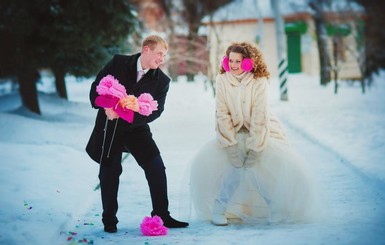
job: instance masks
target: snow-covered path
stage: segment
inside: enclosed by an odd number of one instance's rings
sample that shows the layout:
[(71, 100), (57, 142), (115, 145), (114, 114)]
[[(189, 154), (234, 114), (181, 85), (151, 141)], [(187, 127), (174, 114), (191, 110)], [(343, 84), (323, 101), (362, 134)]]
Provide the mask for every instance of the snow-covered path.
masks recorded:
[[(141, 235), (139, 225), (141, 221), (151, 210), (150, 199), (144, 174), (133, 158), (129, 157), (123, 162), (124, 170), (122, 175), (119, 196), (119, 208), (118, 216), (120, 220), (117, 234), (108, 234), (102, 231), (103, 227), (100, 220), (101, 204), (98, 190), (90, 193), (89, 206), (82, 208), (86, 212), (73, 216), (69, 222), (63, 225), (61, 235), (51, 238), (60, 240), (62, 244), (69, 243), (70, 232), (77, 232), (71, 241), (91, 241), (95, 244), (369, 244), (385, 244), (385, 188), (384, 183), (363, 174), (331, 148), (317, 141), (314, 137), (303, 132), (292, 122), (283, 115), (279, 115), (287, 128), (290, 141), (295, 148), (307, 159), (319, 179), (319, 183), (325, 194), (325, 205), (327, 209), (325, 220), (321, 222), (308, 224), (260, 225), (248, 225), (232, 224), (226, 227), (217, 227), (207, 223), (190, 219), (190, 227), (185, 229), (170, 229), (168, 235), (163, 237), (146, 237)], [(188, 108), (181, 108), (185, 105), (174, 105), (152, 127), (154, 135), (160, 147), (166, 164), (169, 184), (170, 211), (173, 216), (183, 220), (187, 220), (188, 189), (185, 185), (187, 180), (186, 167), (199, 147), (213, 136), (213, 116), (211, 106), (202, 107), (212, 102), (205, 101), (195, 106), (202, 106), (198, 115), (189, 113)], [(171, 93), (169, 100), (172, 101), (177, 92)]]
[[(371, 244), (385, 244), (385, 212), (383, 207), (385, 203), (385, 185), (377, 180), (369, 177), (360, 172), (344, 159), (331, 149), (317, 142), (313, 141), (311, 136), (307, 135), (300, 131), (289, 128), (289, 136), (293, 144), (305, 157), (311, 164), (316, 172), (319, 179), (320, 185), (323, 189), (328, 199), (324, 202), (328, 209), (326, 220), (321, 224), (313, 224), (309, 230), (303, 233), (311, 235), (306, 239), (300, 239), (300, 244), (366, 244), (369, 238)], [(290, 239), (289, 235), (286, 239)], [(293, 240), (293, 243), (298, 243)]]
[[(72, 221), (71, 226), (66, 229), (77, 232), (75, 239), (84, 239), (93, 240), (94, 244), (232, 244), (249, 244), (366, 244), (369, 237), (372, 244), (384, 244), (385, 227), (384, 223), (385, 213), (384, 209), (385, 203), (384, 186), (378, 186), (376, 181), (364, 178), (345, 163), (332, 152), (328, 151), (292, 130), (289, 130), (289, 136), (293, 145), (311, 162), (327, 197), (325, 204), (329, 208), (324, 222), (309, 224), (261, 225), (243, 225), (233, 224), (226, 227), (216, 227), (211, 224), (198, 221), (190, 220), (190, 227), (186, 229), (171, 229), (166, 237), (145, 237), (141, 235), (139, 228), (140, 221), (150, 209), (150, 200), (147, 193), (137, 186), (146, 185), (144, 175), (131, 157), (124, 162), (125, 169), (121, 178), (119, 222), (119, 232), (115, 234), (108, 234), (103, 232), (99, 214), (100, 208), (99, 192), (93, 193), (94, 201), (85, 214)], [(170, 204), (175, 206), (178, 202), (178, 180), (170, 184)], [(168, 171), (169, 181), (176, 178), (178, 174), (174, 165), (179, 164), (174, 161), (169, 161)], [(173, 154), (172, 145), (167, 145), (167, 154)], [(69, 234), (62, 234), (62, 240), (68, 239)], [(184, 148), (180, 145), (176, 145), (177, 148)], [(94, 225), (83, 225), (89, 223)]]
[(39, 93), (39, 100), (43, 115), (37, 116), (20, 109), (20, 98), (16, 92), (0, 96), (0, 126), (2, 130), (0, 137), (0, 244), (14, 245), (25, 244), (162, 244), (345, 244), (351, 245), (372, 244), (385, 244), (385, 147), (385, 85), (383, 72), (372, 88), (364, 96), (355, 85), (344, 84), (338, 95), (334, 95), (331, 87), (320, 87), (316, 78), (302, 74), (290, 76), (290, 101), (283, 103), (277, 99), (278, 83), (273, 78), (271, 103), (273, 110), (285, 125), (291, 143), (308, 161), (314, 170), (326, 197), (324, 205), (327, 209), (324, 221), (310, 224), (262, 225), (246, 225), (232, 224), (227, 227), (218, 227), (189, 218), (189, 206), (186, 167), (201, 146), (214, 136), (214, 101), (210, 89), (204, 92), (202, 81), (188, 83), (182, 80), (172, 84), (166, 103), (166, 109), (163, 115), (151, 125), (154, 137), (158, 144), (167, 168), (171, 214), (176, 218), (190, 221), (190, 227), (186, 229), (172, 229), (166, 237), (143, 237), (139, 229), (140, 222), (151, 211), (148, 187), (142, 170), (130, 156), (123, 162), (124, 171), (121, 177), (118, 234), (106, 234), (101, 223), (101, 204), (99, 191), (94, 189), (98, 183), (97, 174), (99, 166), (86, 155), (84, 148), (94, 123), (95, 111), (90, 108), (88, 100), (89, 87), (92, 80), (80, 82), (72, 78), (68, 82), (70, 101), (61, 100), (53, 94)]

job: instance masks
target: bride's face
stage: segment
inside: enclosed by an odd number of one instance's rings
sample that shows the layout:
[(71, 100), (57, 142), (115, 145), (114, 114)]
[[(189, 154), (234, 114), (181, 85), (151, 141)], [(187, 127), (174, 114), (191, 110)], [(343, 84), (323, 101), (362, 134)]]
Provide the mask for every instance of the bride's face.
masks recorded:
[(241, 53), (231, 52), (229, 54), (229, 61), (230, 73), (232, 73), (234, 75), (239, 75), (243, 73), (244, 72), (241, 68), (241, 64), (242, 64), (243, 57)]

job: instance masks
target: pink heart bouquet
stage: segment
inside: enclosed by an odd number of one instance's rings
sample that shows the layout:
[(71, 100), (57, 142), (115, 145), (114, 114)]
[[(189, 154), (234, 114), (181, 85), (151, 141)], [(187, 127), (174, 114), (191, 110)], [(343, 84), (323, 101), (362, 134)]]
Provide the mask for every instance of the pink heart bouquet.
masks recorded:
[(142, 93), (138, 98), (133, 95), (128, 95), (124, 86), (116, 79), (112, 75), (108, 75), (103, 77), (96, 88), (96, 90), (99, 95), (95, 100), (96, 105), (105, 109), (106, 114), (108, 119), (112, 120), (120, 117), (130, 123), (132, 123), (134, 118), (134, 111), (141, 115), (148, 116), (154, 111), (158, 109), (158, 104), (149, 93)]

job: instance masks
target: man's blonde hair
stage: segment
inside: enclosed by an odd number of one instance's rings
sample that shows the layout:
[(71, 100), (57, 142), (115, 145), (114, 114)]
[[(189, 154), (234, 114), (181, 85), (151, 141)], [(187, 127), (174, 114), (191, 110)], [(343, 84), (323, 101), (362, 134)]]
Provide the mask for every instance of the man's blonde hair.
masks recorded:
[(155, 48), (157, 44), (161, 44), (167, 51), (168, 49), (168, 45), (166, 41), (161, 37), (157, 35), (150, 35), (143, 40), (142, 44), (142, 48), (146, 46), (149, 46), (152, 51)]

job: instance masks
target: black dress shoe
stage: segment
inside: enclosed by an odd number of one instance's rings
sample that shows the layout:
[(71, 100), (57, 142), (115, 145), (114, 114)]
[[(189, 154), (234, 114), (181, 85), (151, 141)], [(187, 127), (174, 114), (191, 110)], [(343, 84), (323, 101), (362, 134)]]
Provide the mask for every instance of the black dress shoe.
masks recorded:
[(163, 221), (165, 227), (170, 228), (184, 228), (188, 226), (189, 224), (185, 222), (178, 221), (174, 219), (170, 216), (166, 216), (168, 217), (161, 217), (161, 218)]
[(116, 233), (117, 231), (117, 226), (115, 225), (106, 225), (108, 226), (104, 226), (104, 231), (110, 233)]

